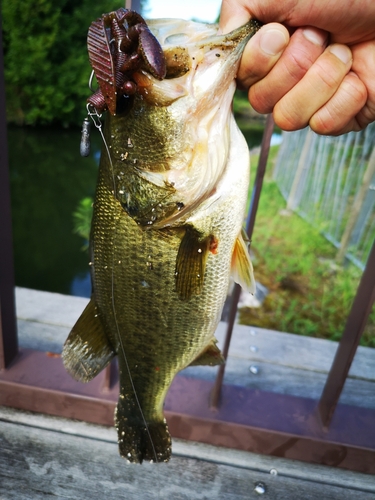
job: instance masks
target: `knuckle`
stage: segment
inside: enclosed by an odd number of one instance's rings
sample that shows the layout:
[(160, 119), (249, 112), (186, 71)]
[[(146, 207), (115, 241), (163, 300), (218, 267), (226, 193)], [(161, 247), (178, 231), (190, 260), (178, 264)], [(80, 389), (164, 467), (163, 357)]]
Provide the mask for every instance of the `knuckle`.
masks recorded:
[(346, 94), (348, 99), (349, 99), (355, 104), (359, 105), (364, 106), (368, 97), (367, 89), (363, 82), (353, 73), (349, 73), (343, 82), (343, 89)]
[(336, 68), (328, 67), (327, 66), (324, 61), (317, 61), (315, 69), (315, 72), (324, 87), (332, 91), (336, 90), (344, 78), (345, 74), (341, 69), (337, 70)]
[(308, 124), (302, 122), (298, 114), (296, 114), (284, 107), (281, 101), (273, 108), (273, 117), (276, 125), (280, 128), (285, 131), (293, 131), (298, 130), (305, 127)]
[(255, 85), (250, 88), (249, 95), (249, 100), (251, 104), (255, 111), (262, 114), (271, 112), (274, 105), (270, 103), (270, 95), (260, 86)]
[(366, 102), (367, 96), (367, 92), (363, 83), (353, 74), (349, 74), (343, 81), (336, 94), (318, 111), (312, 116), (309, 123), (312, 129), (317, 133), (326, 135), (327, 134), (333, 135), (341, 133), (346, 127), (349, 122), (353, 130), (358, 130), (360, 127), (359, 122), (354, 120), (355, 115), (360, 112)]
[(342, 126), (338, 124), (336, 115), (332, 113), (329, 109), (325, 109), (318, 113), (317, 113), (310, 119), (309, 124), (310, 128), (316, 133), (320, 135), (332, 135)]
[(313, 64), (314, 62), (312, 59), (311, 54), (302, 48), (295, 48), (294, 50), (289, 52), (285, 54), (284, 63), (287, 72), (293, 81), (299, 81), (307, 72)]

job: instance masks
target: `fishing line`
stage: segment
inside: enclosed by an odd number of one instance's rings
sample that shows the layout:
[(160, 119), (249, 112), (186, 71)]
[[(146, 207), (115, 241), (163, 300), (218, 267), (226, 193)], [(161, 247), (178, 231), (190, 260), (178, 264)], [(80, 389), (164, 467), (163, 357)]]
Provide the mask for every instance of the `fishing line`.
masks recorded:
[[(111, 280), (111, 303), (117, 332), (121, 348), (124, 358), (126, 368), (137, 405), (148, 436), (151, 444), (156, 464), (158, 462), (156, 450), (152, 439), (151, 434), (140, 403), (132, 377), (130, 368), (121, 336), (118, 323), (114, 295), (114, 253), (112, 253)], [(99, 131), (106, 149), (108, 157), (110, 163), (113, 186), (113, 194), (116, 198), (116, 188), (114, 170), (109, 148), (102, 130), (102, 123), (100, 119), (102, 115), (97, 112), (96, 108), (88, 103), (87, 106), (88, 115), (92, 120), (95, 126)], [(114, 241), (117, 234), (117, 225), (115, 222), (114, 231)]]

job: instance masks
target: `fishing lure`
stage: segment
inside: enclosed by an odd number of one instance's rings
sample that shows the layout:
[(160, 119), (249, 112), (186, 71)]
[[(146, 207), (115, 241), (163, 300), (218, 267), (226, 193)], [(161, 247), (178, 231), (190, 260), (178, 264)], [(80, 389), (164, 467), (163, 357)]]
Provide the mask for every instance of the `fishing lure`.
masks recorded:
[[(134, 11), (121, 8), (115, 11), (106, 14), (92, 23), (88, 31), (87, 39), (89, 59), (99, 87), (87, 100), (89, 105), (96, 110), (98, 116), (103, 112), (107, 110), (113, 115), (125, 109), (128, 98), (137, 92), (137, 85), (132, 76), (134, 72), (145, 69), (158, 80), (162, 80), (166, 74), (166, 66), (164, 54), (159, 42), (151, 32), (142, 16)], [(80, 150), (81, 156), (88, 156), (90, 149), (90, 129), (89, 118), (84, 118), (81, 136)], [(89, 87), (92, 89), (91, 85), (92, 77), (90, 77)], [(92, 116), (93, 109), (87, 113)]]

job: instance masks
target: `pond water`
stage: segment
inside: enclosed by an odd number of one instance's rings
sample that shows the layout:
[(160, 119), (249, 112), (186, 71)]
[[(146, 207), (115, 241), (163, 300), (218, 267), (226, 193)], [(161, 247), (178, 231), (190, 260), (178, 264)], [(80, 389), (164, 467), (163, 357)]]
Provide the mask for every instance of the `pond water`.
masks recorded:
[[(41, 290), (86, 296), (90, 293), (90, 285), (87, 279), (88, 263), (88, 252), (82, 251), (83, 239), (73, 233), (73, 220), (72, 215), (81, 199), (94, 194), (97, 172), (97, 158), (100, 147), (100, 138), (95, 136), (91, 156), (83, 159), (79, 153), (80, 131), (48, 129), (10, 128), (8, 134), (12, 210), (13, 238), (16, 285)], [(88, 283), (81, 289), (76, 285), (82, 281)]]
[[(100, 152), (100, 136), (95, 130), (92, 134), (92, 142), (91, 155), (87, 158), (82, 158), (79, 153), (80, 130), (13, 128), (8, 129), (9, 156), (11, 189), (14, 253), (16, 286), (88, 297), (91, 290), (88, 261), (88, 252), (82, 250), (85, 241), (73, 232), (73, 213), (81, 199), (94, 195)], [(262, 133), (258, 131), (252, 135), (251, 148), (261, 143)]]

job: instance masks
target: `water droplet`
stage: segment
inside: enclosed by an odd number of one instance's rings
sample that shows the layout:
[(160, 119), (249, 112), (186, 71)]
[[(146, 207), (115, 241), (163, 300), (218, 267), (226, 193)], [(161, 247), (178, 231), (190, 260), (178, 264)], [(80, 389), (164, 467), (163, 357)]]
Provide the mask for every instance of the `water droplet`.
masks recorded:
[(202, 249), (200, 247), (198, 250), (198, 253), (202, 253)]
[(259, 372), (259, 368), (257, 366), (253, 365), (252, 364), (249, 368), (249, 371), (253, 374), (258, 374)]
[(259, 348), (256, 346), (252, 345), (251, 347), (250, 345), (250, 351), (253, 352), (258, 352)]
[(256, 336), (257, 332), (255, 330), (251, 329), (250, 332), (250, 333), (252, 336)]
[(130, 458), (131, 457), (131, 453), (130, 452), (126, 455)]
[(278, 475), (278, 471), (274, 468), (273, 468), (270, 470), (270, 474), (275, 476)]
[(88, 265), (91, 266), (93, 265), (93, 262), (89, 262)]
[(262, 495), (266, 493), (266, 488), (264, 484), (260, 482), (256, 484), (254, 490), (257, 494)]

